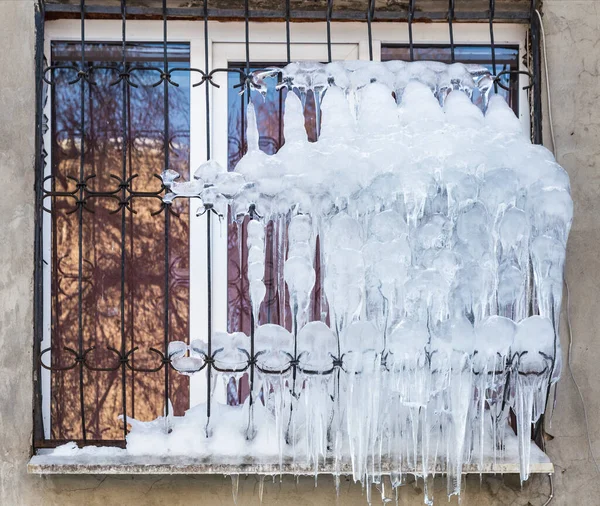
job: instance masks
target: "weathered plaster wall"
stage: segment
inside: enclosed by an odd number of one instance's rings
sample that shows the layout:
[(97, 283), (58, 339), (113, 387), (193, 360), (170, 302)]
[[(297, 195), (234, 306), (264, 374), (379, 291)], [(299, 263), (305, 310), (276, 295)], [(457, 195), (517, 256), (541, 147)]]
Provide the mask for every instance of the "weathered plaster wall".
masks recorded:
[[(570, 290), (571, 321), (573, 334), (572, 367), (574, 375), (581, 388), (588, 412), (590, 433), (594, 454), (600, 459), (600, 378), (597, 365), (600, 361), (600, 345), (598, 338), (600, 327), (600, 313), (597, 309), (597, 302), (600, 298), (600, 258), (597, 253), (600, 243), (600, 142), (600, 110), (598, 106), (600, 98), (600, 2), (596, 0), (544, 0), (544, 22), (547, 37), (553, 120), (558, 161), (569, 171), (575, 210), (573, 226), (568, 244), (566, 275)], [(567, 505), (582, 504), (600, 504), (600, 477), (597, 473), (589, 452), (582, 404), (569, 373), (565, 367), (559, 386), (556, 412), (548, 431), (556, 438), (548, 443), (548, 451), (555, 465), (556, 504)], [(563, 310), (562, 342), (566, 360), (568, 333)], [(550, 147), (548, 122), (544, 126), (544, 142)]]
[[(0, 506), (33, 505), (108, 505), (117, 504), (148, 505), (233, 504), (229, 480), (218, 477), (64, 477), (42, 478), (25, 474), (31, 436), (31, 378), (33, 239), (34, 77), (34, 9), (32, 0), (0, 0), (0, 177), (4, 183), (0, 209)], [(596, 334), (600, 326), (600, 312), (596, 308), (600, 295), (600, 224), (600, 174), (596, 166), (600, 159), (600, 115), (598, 106), (600, 85), (600, 0), (545, 0), (545, 12), (555, 124), (559, 160), (570, 173), (575, 204), (575, 220), (568, 251), (567, 272), (571, 290), (571, 314), (575, 343), (573, 347), (573, 368), (582, 388), (590, 419), (590, 431), (595, 453), (600, 456), (600, 376), (596, 373), (600, 355)], [(590, 459), (581, 402), (566, 369), (559, 387), (558, 406), (549, 432), (555, 437), (547, 446), (556, 465), (556, 505), (600, 505), (600, 480)], [(463, 505), (542, 505), (549, 492), (547, 477), (536, 477), (521, 491), (516, 477), (468, 478)], [(320, 505), (337, 503), (331, 479), (321, 478), (317, 489), (309, 477), (297, 483), (289, 477), (283, 484), (266, 482), (263, 504)], [(240, 480), (239, 505), (258, 504), (258, 483), (255, 476)], [(367, 504), (360, 487), (344, 481), (338, 503), (348, 506)], [(401, 489), (401, 504), (422, 504), (421, 488), (410, 485)], [(437, 483), (439, 502), (445, 502), (442, 483)], [(567, 350), (566, 328), (562, 336)]]

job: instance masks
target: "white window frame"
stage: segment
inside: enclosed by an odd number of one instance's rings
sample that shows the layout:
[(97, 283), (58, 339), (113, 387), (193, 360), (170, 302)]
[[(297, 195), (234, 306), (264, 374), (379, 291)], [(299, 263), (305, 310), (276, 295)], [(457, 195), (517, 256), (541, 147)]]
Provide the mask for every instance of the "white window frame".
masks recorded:
[[(190, 89), (190, 167), (192, 171), (206, 160), (205, 86), (210, 88), (212, 157), (227, 168), (228, 152), (228, 126), (227, 75), (215, 74), (214, 80), (221, 88), (204, 85)], [(206, 217), (195, 217), (196, 207), (193, 202), (190, 211), (190, 335), (180, 339), (207, 339), (207, 291)], [(231, 62), (245, 61), (245, 27), (243, 22), (225, 22), (209, 21), (209, 69), (224, 68)], [(217, 219), (212, 217), (212, 321), (214, 330), (227, 330), (227, 234), (221, 232)], [(262, 23), (250, 22), (250, 61), (275, 62), (286, 61), (286, 28), (283, 22)], [(366, 22), (332, 22), (331, 27), (332, 55), (334, 60), (352, 59), (369, 60), (369, 42)], [(326, 22), (291, 23), (291, 60), (327, 60)], [(168, 23), (168, 42), (186, 42), (190, 44), (190, 67), (205, 69), (203, 22), (199, 21), (174, 21)], [(43, 337), (41, 349), (49, 348), (51, 343), (51, 222), (49, 214), (44, 212), (43, 229), (43, 280), (44, 284)], [(380, 61), (382, 44), (408, 44), (408, 23), (372, 23), (372, 44), (374, 60)], [(53, 20), (45, 23), (44, 53), (50, 56), (52, 41), (81, 41), (80, 20)], [(518, 24), (494, 24), (495, 45), (511, 45), (519, 48), (519, 70), (527, 70), (523, 63), (526, 46), (527, 26)], [(127, 42), (161, 42), (163, 38), (163, 25), (161, 21), (128, 20), (127, 25)], [(449, 44), (448, 24), (443, 23), (413, 23), (413, 41), (415, 45)], [(107, 42), (122, 41), (121, 20), (86, 20), (86, 40)], [(490, 44), (488, 24), (454, 23), (454, 44)], [(51, 438), (51, 379), (49, 370), (41, 369), (42, 411), (45, 438)], [(528, 95), (524, 87), (530, 84), (528, 75), (519, 75), (519, 116), (525, 132), (529, 132), (530, 118)], [(206, 373), (193, 375), (190, 382), (190, 407), (206, 400)], [(49, 129), (44, 136), (44, 146), (51, 161), (51, 133)], [(45, 105), (44, 115), (50, 117), (52, 106), (50, 96)], [(52, 165), (48, 162), (44, 176), (50, 175)], [(44, 358), (46, 364), (51, 358), (48, 352)]]

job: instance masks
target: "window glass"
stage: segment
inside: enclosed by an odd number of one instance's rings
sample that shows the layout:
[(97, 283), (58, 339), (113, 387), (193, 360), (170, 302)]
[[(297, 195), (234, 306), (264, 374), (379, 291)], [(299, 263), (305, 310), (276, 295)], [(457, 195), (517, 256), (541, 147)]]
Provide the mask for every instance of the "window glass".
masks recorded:
[[(86, 65), (95, 67), (83, 89), (83, 101), (85, 110), (83, 179), (86, 184), (82, 216), (73, 197), (56, 195), (45, 205), (52, 208), (52, 329), (52, 363), (56, 368), (73, 364), (73, 355), (64, 348), (78, 350), (80, 317), (84, 350), (91, 349), (86, 362), (95, 367), (113, 367), (118, 357), (106, 347), (121, 349), (121, 303), (124, 308), (125, 351), (138, 347), (132, 363), (137, 368), (154, 368), (160, 364), (159, 355), (148, 353), (150, 346), (163, 351), (165, 311), (165, 214), (159, 197), (161, 182), (157, 177), (165, 168), (165, 144), (169, 145), (170, 167), (187, 178), (189, 174), (190, 77), (187, 72), (174, 72), (171, 79), (179, 86), (169, 86), (168, 114), (170, 127), (167, 144), (164, 138), (164, 86), (157, 84), (163, 64), (162, 44), (138, 43), (127, 45), (126, 59), (133, 87), (118, 83), (119, 71), (115, 69), (122, 61), (121, 43), (85, 43)], [(52, 99), (52, 136), (51, 179), (46, 181), (46, 188), (64, 192), (75, 190), (80, 179), (82, 81), (69, 85), (77, 77), (76, 70), (61, 67), (53, 72)], [(189, 294), (189, 203), (182, 198), (174, 203), (170, 223), (169, 260), (170, 280), (169, 307), (169, 341), (188, 335)], [(83, 381), (87, 439), (117, 440), (123, 437), (122, 426), (116, 418), (122, 412), (121, 369), (103, 372), (84, 369)], [(51, 375), (51, 437), (60, 440), (81, 438), (79, 367), (64, 371), (54, 370)], [(164, 373), (137, 373), (127, 369), (126, 386), (127, 414), (141, 420), (151, 420), (163, 414)], [(52, 64), (64, 67), (81, 62), (81, 46), (77, 43), (57, 42), (52, 44)], [(188, 377), (172, 374), (170, 390), (175, 414), (181, 414), (188, 406)], [(189, 44), (168, 45), (168, 59), (170, 68), (189, 66)], [(123, 99), (127, 106), (126, 127), (128, 142), (123, 168)], [(120, 206), (120, 182), (127, 182), (128, 206)], [(81, 316), (79, 309), (79, 243), (80, 239), (83, 262), (81, 285)], [(124, 293), (121, 289), (122, 268), (124, 275)]]
[[(493, 74), (491, 49), (489, 45), (455, 45), (455, 62), (481, 65), (485, 67)], [(437, 44), (439, 45), (413, 45), (414, 61), (435, 61), (452, 64), (452, 54), (450, 45)], [(496, 76), (505, 71), (517, 71), (519, 67), (518, 55), (519, 51), (518, 47), (510, 46), (495, 46), (496, 68)], [(519, 103), (518, 74), (503, 74), (500, 81), (503, 86), (498, 86), (498, 93), (504, 97), (518, 116)], [(406, 44), (400, 45), (381, 45), (381, 61), (398, 60), (410, 61), (410, 47)]]

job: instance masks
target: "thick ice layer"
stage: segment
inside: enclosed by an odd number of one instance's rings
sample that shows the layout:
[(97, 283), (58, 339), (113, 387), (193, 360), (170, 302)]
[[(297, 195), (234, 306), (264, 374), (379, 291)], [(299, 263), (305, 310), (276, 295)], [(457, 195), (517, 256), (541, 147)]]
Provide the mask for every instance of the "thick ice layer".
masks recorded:
[[(448, 494), (459, 494), (463, 463), (483, 463), (483, 454), (503, 458), (510, 408), (516, 413), (522, 480), (528, 478), (531, 426), (544, 411), (548, 383), (559, 378), (561, 359), (558, 331), (565, 250), (573, 212), (568, 177), (546, 149), (531, 144), (514, 114), (500, 96), (489, 96), (491, 80), (484, 72), (458, 65), (393, 62), (386, 64), (351, 62), (328, 64), (293, 64), (283, 69), (283, 82), (289, 89), (285, 103), (284, 127), (285, 145), (272, 157), (260, 151), (253, 105), (248, 106), (248, 151), (231, 174), (224, 171), (212, 160), (202, 165), (190, 182), (179, 182), (172, 172), (164, 175), (168, 203), (178, 197), (198, 197), (219, 213), (243, 223), (248, 213), (248, 283), (254, 319), (253, 335), (216, 333), (212, 337), (213, 357), (207, 357), (204, 343), (173, 343), (168, 351), (174, 368), (187, 375), (205, 368), (214, 359), (212, 374), (227, 380), (242, 369), (251, 373), (251, 398), (236, 416), (219, 417), (219, 407), (204, 423), (212, 428), (212, 441), (204, 441), (201, 433), (190, 434), (190, 444), (202, 445), (209, 454), (220, 440), (241, 459), (275, 454), (316, 469), (326, 460), (351, 461), (354, 479), (377, 483), (383, 468), (393, 467), (396, 484), (405, 470), (419, 470), (425, 479), (425, 500), (431, 501), (428, 476), (433, 467), (448, 472)], [(279, 306), (285, 307), (287, 290), (294, 323), (289, 330), (258, 318), (265, 295), (265, 228), (271, 221), (283, 244), (278, 251)], [(309, 143), (304, 126), (303, 104), (309, 91), (315, 94), (321, 126), (319, 141)], [(134, 426), (127, 442), (132, 452), (146, 436), (165, 438), (158, 426)], [(255, 86), (266, 86), (268, 72), (255, 76)], [(317, 286), (325, 296), (312, 297)]]

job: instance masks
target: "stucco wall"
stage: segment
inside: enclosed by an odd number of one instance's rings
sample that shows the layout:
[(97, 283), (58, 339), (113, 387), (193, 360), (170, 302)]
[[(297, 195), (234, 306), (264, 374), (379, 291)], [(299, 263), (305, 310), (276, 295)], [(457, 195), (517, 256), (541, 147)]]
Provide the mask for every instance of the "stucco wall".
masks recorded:
[[(600, 190), (600, 110), (598, 106), (600, 91), (600, 2), (596, 0), (544, 0), (544, 22), (547, 38), (553, 121), (556, 137), (557, 159), (569, 173), (574, 203), (574, 220), (567, 251), (566, 276), (570, 290), (571, 321), (573, 334), (572, 365), (574, 375), (581, 388), (588, 412), (591, 440), (595, 455), (600, 458), (600, 378), (597, 365), (600, 361), (600, 344), (597, 337), (600, 326), (600, 313), (596, 308), (600, 295), (600, 257), (597, 253), (600, 245), (600, 201), (598, 197)], [(588, 447), (582, 404), (569, 373), (565, 367), (559, 386), (556, 412), (548, 431), (556, 438), (548, 443), (548, 451), (555, 465), (556, 504), (600, 504), (600, 479), (593, 464)], [(564, 310), (561, 335), (566, 360), (568, 338)], [(544, 127), (544, 142), (549, 146), (549, 129), (547, 121)]]
[[(0, 177), (4, 184), (0, 201), (0, 389), (0, 506), (37, 505), (187, 504), (232, 504), (231, 485), (228, 479), (217, 477), (62, 477), (44, 478), (26, 475), (32, 428), (31, 417), (32, 320), (34, 133), (34, 9), (32, 0), (0, 0)], [(597, 372), (600, 354), (595, 333), (600, 326), (600, 311), (595, 307), (600, 299), (600, 224), (600, 172), (595, 168), (600, 156), (600, 109), (598, 105), (600, 62), (599, 32), (600, 0), (545, 0), (545, 14), (555, 127), (559, 161), (570, 173), (575, 207), (575, 220), (568, 247), (567, 274), (571, 290), (571, 315), (574, 338), (573, 367), (586, 401), (590, 420), (590, 432), (595, 451), (600, 457), (600, 376)], [(555, 438), (548, 443), (548, 450), (556, 466), (554, 505), (600, 505), (600, 480), (590, 459), (581, 402), (566, 369), (560, 384), (557, 408), (549, 431)], [(468, 478), (463, 504), (483, 506), (489, 504), (542, 505), (549, 492), (548, 477), (535, 477), (521, 491), (517, 477), (484, 477), (482, 481), (476, 476)], [(286, 480), (282, 484), (266, 482), (264, 504), (310, 505), (331, 504), (336, 501), (331, 478), (322, 477), (316, 489), (312, 479)], [(258, 483), (255, 477), (241, 478), (238, 504), (258, 504)], [(349, 506), (367, 504), (359, 485), (343, 482), (339, 503)], [(401, 490), (401, 504), (422, 504), (422, 491), (410, 484)], [(444, 482), (437, 483), (439, 503), (444, 502)], [(564, 350), (567, 351), (567, 332), (563, 325)]]

